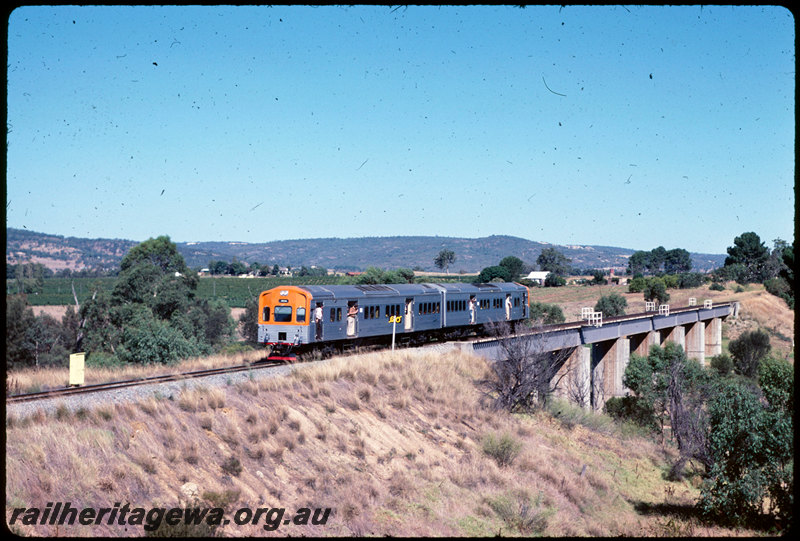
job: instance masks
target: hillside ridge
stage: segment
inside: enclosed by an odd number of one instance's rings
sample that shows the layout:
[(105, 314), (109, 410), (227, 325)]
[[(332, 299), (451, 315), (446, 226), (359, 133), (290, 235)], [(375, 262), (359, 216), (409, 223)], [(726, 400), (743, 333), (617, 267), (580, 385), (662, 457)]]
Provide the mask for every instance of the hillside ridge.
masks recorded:
[[(488, 266), (497, 265), (503, 257), (514, 255), (532, 266), (544, 248), (554, 247), (572, 260), (572, 265), (581, 268), (625, 269), (629, 256), (637, 250), (617, 247), (584, 245), (558, 245), (507, 235), (492, 235), (488, 237), (470, 238), (431, 236), (407, 236), (340, 238), (336, 237), (284, 240), (255, 243), (225, 241), (175, 242), (189, 267), (203, 268), (212, 260), (232, 261), (297, 267), (314, 265), (334, 269), (360, 271), (372, 266), (388, 269), (404, 267), (427, 271), (436, 270), (433, 260), (442, 248), (455, 251), (456, 259), (449, 272), (477, 272)], [(128, 250), (140, 241), (121, 239), (90, 239), (41, 233), (7, 227), (6, 264), (30, 262), (40, 263), (53, 270), (116, 267)], [(704, 272), (723, 265), (725, 255), (691, 253), (693, 271)]]

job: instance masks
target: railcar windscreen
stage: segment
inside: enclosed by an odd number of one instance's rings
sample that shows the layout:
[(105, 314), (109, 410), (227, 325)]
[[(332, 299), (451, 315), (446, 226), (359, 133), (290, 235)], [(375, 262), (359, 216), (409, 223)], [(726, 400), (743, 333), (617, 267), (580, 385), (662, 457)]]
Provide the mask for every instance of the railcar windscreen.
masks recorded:
[(274, 322), (290, 322), (292, 314), (292, 307), (288, 306), (276, 306), (274, 310)]

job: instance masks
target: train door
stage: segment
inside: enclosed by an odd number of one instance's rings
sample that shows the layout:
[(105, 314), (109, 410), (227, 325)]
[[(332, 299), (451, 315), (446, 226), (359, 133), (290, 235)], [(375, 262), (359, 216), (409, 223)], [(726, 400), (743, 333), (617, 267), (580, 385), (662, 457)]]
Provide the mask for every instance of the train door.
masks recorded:
[(405, 331), (413, 331), (413, 307), (414, 303), (413, 298), (407, 298), (405, 302)]
[(358, 332), (358, 317), (359, 309), (357, 301), (348, 301), (347, 326), (346, 333), (348, 337), (353, 337), (357, 336)]

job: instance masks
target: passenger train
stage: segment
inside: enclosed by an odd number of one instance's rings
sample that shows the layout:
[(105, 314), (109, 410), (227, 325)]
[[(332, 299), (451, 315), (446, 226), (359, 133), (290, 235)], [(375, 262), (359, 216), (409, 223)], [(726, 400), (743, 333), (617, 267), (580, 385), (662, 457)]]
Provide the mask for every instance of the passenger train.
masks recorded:
[(507, 321), (513, 326), (528, 317), (528, 288), (516, 283), (492, 283), (478, 284), (456, 283), (423, 283), (417, 284), (343, 285), (317, 286), (281, 286), (262, 292), (259, 297), (258, 324), (258, 342), (273, 347), (269, 359), (294, 360), (298, 354), (321, 351), (324, 357), (338, 350), (364, 345), (387, 344), (395, 338), (399, 343), (411, 345), (433, 340), (453, 339), (483, 332), (484, 325), (491, 322)]

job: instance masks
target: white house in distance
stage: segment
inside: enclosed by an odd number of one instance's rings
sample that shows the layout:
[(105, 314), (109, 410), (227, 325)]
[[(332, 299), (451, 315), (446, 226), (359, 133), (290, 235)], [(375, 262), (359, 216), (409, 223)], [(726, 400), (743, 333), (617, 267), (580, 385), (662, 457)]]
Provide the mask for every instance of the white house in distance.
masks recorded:
[(525, 278), (530, 280), (541, 285), (543, 285), (547, 275), (551, 273), (548, 271), (533, 271), (528, 274)]

